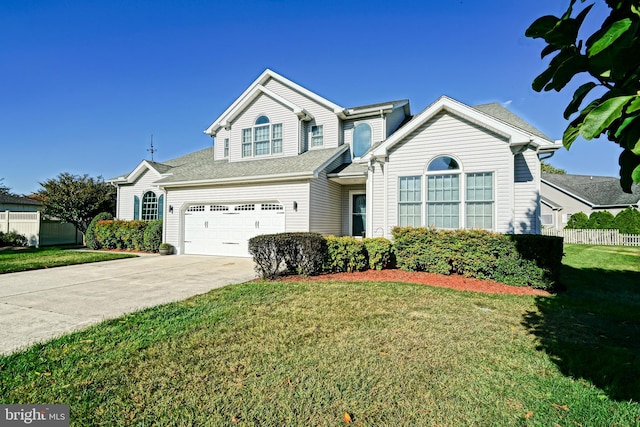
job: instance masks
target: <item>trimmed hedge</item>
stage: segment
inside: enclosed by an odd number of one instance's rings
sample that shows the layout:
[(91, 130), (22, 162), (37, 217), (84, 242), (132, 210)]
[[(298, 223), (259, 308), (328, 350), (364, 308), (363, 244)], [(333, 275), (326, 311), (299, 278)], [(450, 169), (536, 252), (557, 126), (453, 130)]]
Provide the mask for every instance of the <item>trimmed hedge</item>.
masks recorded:
[(109, 220), (113, 220), (113, 215), (108, 212), (103, 212), (96, 215), (89, 224), (86, 231), (85, 236), (85, 245), (90, 249), (96, 250), (101, 248), (100, 244), (96, 238), (95, 231), (96, 225), (98, 221)]
[(563, 255), (562, 238), (536, 235), (507, 235), (481, 230), (438, 230), (430, 228), (396, 227), (393, 230), (395, 252), (398, 268), (409, 271), (424, 271), (442, 274), (459, 274), (469, 277), (494, 280), (516, 286), (528, 286), (541, 289), (552, 289), (556, 283)]
[(326, 239), (327, 245), (327, 254), (325, 266), (325, 271), (332, 272), (346, 272), (363, 271), (368, 269), (367, 251), (362, 240), (347, 236), (338, 237), (329, 235)]
[[(162, 228), (162, 220), (149, 222), (137, 220), (130, 221), (116, 220), (97, 220), (94, 227), (96, 248), (147, 251), (157, 252), (161, 240)], [(156, 238), (159, 232), (161, 238)], [(149, 226), (152, 229), (147, 233)], [(147, 238), (145, 241), (145, 234), (147, 234)]]
[(299, 232), (297, 233), (281, 233), (256, 236), (250, 239), (248, 245), (250, 253), (253, 257), (256, 264), (256, 271), (262, 278), (274, 278), (281, 274), (299, 274), (309, 276), (316, 275), (322, 272), (323, 263), (327, 249), (327, 244), (324, 238), (318, 233)]
[(367, 253), (368, 263), (369, 269), (380, 270), (393, 267), (395, 263), (395, 257), (392, 242), (385, 238), (379, 237), (377, 238), (366, 238), (362, 239), (365, 248)]
[(160, 219), (150, 221), (144, 231), (143, 240), (143, 246), (146, 251), (151, 252), (158, 252), (163, 239), (162, 233), (163, 229), (163, 221), (164, 220)]

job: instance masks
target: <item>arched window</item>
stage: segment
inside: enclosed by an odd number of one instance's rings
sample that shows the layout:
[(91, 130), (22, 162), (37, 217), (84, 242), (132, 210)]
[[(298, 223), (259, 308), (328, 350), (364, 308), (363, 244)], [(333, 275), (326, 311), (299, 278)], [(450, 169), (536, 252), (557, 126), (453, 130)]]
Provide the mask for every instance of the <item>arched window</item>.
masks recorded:
[(371, 146), (372, 138), (372, 131), (370, 126), (366, 123), (361, 123), (356, 125), (353, 132), (353, 157), (360, 157), (366, 153)]
[(242, 157), (248, 157), (282, 153), (282, 123), (275, 124), (271, 124), (270, 120), (266, 115), (261, 115), (256, 119), (252, 128), (248, 128), (242, 129)]
[(460, 228), (460, 207), (461, 203), (460, 184), (460, 168), (458, 162), (453, 158), (446, 156), (442, 156), (436, 158), (430, 162), (427, 168), (426, 185), (426, 225), (438, 228)]
[(427, 168), (428, 172), (440, 171), (451, 170), (460, 170), (459, 166), (456, 160), (450, 157), (446, 156), (438, 157), (430, 162)]
[(158, 219), (158, 199), (153, 191), (148, 191), (144, 193), (142, 200), (142, 204), (141, 219), (144, 221), (149, 221), (153, 220)]

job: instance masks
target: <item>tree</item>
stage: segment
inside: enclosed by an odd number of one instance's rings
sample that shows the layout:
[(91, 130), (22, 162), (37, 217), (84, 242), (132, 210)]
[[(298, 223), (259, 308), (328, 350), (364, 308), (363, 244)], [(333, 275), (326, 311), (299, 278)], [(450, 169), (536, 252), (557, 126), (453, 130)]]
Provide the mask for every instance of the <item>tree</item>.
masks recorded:
[(9, 187), (5, 186), (2, 182), (4, 179), (5, 178), (0, 178), (0, 195), (12, 195), (12, 194)]
[(609, 229), (613, 228), (614, 215), (607, 211), (595, 211), (590, 214), (589, 219), (587, 223), (586, 228), (591, 229)]
[(569, 219), (565, 228), (570, 229), (586, 229), (589, 217), (583, 212), (578, 212), (571, 215)]
[(557, 168), (548, 163), (541, 161), (541, 172), (545, 173), (554, 174), (566, 174), (566, 170), (559, 168)]
[(105, 212), (115, 213), (115, 189), (103, 181), (102, 177), (92, 178), (87, 175), (79, 176), (61, 172), (56, 179), (50, 179), (40, 184), (42, 188), (36, 194), (37, 199), (43, 202), (44, 214), (62, 219), (76, 226), (84, 234), (90, 222), (98, 213)]
[[(568, 150), (579, 135), (588, 140), (605, 135), (612, 141), (620, 145), (623, 150), (619, 159), (621, 188), (630, 194), (633, 181), (640, 183), (640, 7), (638, 0), (606, 0), (610, 13), (599, 30), (590, 35), (586, 41), (578, 40), (578, 33), (593, 4), (584, 7), (575, 17), (571, 17), (576, 0), (571, 0), (568, 9), (561, 17), (549, 15), (539, 18), (526, 30), (525, 35), (532, 38), (542, 38), (547, 44), (541, 52), (541, 57), (557, 52), (550, 61), (547, 69), (534, 79), (532, 86), (535, 91), (560, 91), (577, 75), (586, 76), (588, 81), (577, 88), (564, 112), (564, 118), (568, 120), (577, 112), (577, 116), (570, 122), (563, 135), (563, 144)], [(591, 95), (594, 88), (601, 96)], [(592, 99), (586, 104), (588, 95)]]
[(640, 234), (640, 211), (636, 208), (632, 207), (628, 207), (624, 210), (619, 212), (616, 216), (613, 223), (613, 227), (617, 229), (624, 234)]

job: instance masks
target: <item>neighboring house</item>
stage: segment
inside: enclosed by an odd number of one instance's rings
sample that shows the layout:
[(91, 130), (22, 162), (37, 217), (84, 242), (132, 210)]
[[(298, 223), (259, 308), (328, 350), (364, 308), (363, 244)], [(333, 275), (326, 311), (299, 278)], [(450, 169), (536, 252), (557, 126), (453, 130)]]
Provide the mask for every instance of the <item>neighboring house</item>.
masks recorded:
[(38, 201), (25, 197), (18, 196), (12, 195), (0, 194), (0, 212), (5, 211), (30, 212), (34, 212), (42, 210), (42, 203)]
[(638, 209), (640, 201), (640, 185), (633, 184), (631, 194), (623, 192), (619, 182), (619, 178), (598, 176), (561, 174), (551, 174), (543, 173), (541, 181), (542, 223), (544, 227), (563, 229), (566, 225), (571, 215), (583, 211), (587, 216), (596, 211), (609, 211), (614, 215), (630, 206)]
[(0, 233), (15, 232), (26, 237), (28, 246), (40, 246), (70, 244), (80, 244), (84, 241), (82, 234), (73, 225), (54, 218), (47, 218), (42, 215), (43, 207), (42, 203), (27, 197), (7, 195), (0, 195)]
[(540, 229), (540, 155), (550, 156), (561, 146), (498, 104), (471, 107), (447, 97), (441, 97), (419, 114), (412, 117), (408, 99), (350, 108), (340, 106), (267, 69), (204, 131), (216, 140), (213, 147), (160, 163), (142, 161), (130, 174), (108, 180), (118, 188), (117, 217), (123, 220), (164, 218), (164, 240), (175, 245), (179, 253), (248, 256), (247, 241), (252, 236), (275, 232), (310, 231), (328, 234), (390, 238), (393, 226), (434, 226), (440, 228), (478, 228), (507, 233), (538, 233)]

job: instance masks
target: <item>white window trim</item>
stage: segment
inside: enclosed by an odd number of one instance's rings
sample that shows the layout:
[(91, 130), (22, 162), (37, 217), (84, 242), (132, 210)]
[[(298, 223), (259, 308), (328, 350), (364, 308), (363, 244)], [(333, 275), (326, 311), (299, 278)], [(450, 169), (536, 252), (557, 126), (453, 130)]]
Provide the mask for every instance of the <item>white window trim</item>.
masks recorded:
[[(284, 122), (276, 123), (272, 122), (269, 116), (265, 114), (259, 114), (253, 122), (253, 126), (242, 128), (240, 137), (241, 141), (241, 159), (257, 159), (270, 157), (281, 156), (284, 154), (285, 134)], [(256, 128), (268, 126), (268, 142), (269, 152), (264, 154), (256, 154)], [(273, 147), (274, 142), (273, 133), (273, 127), (278, 125), (281, 127), (281, 144), (282, 148), (279, 153), (273, 153)], [(251, 146), (250, 155), (244, 156), (244, 146), (243, 135), (246, 130), (250, 130)], [(268, 123), (256, 124), (257, 119), (263, 116), (269, 120)], [(265, 142), (264, 140), (259, 142)]]
[[(460, 162), (457, 158), (449, 155), (445, 155), (454, 159), (459, 164), (459, 169), (455, 170), (450, 170), (434, 171), (428, 172), (425, 167), (424, 180), (424, 199), (423, 223), (427, 227), (431, 226), (427, 224), (428, 206), (429, 201), (428, 196), (428, 176), (451, 175), (459, 175), (459, 197), (458, 201), (459, 205), (459, 210), (458, 227), (454, 228), (441, 228), (446, 230), (463, 229), (466, 215), (464, 193), (466, 189), (464, 180), (465, 174)], [(437, 158), (443, 156), (436, 156), (431, 161), (435, 160)]]
[[(365, 195), (366, 197), (366, 190), (350, 190), (349, 193), (349, 210), (348, 214), (349, 218), (349, 227), (348, 231), (349, 233), (348, 235), (352, 237), (358, 238), (362, 238), (362, 236), (353, 236), (353, 196), (356, 195)], [(365, 212), (365, 217), (368, 213), (369, 212)], [(366, 231), (366, 226), (365, 228), (365, 233)]]
[(368, 125), (371, 132), (370, 143), (369, 148), (364, 152), (366, 153), (374, 144), (373, 140), (374, 140), (373, 136), (374, 132), (373, 127), (368, 121), (360, 121), (353, 124), (351, 140), (351, 155), (352, 159), (360, 159), (362, 156), (356, 156), (354, 148), (355, 146), (355, 132), (357, 127), (365, 124)]
[[(426, 197), (424, 186), (423, 183), (425, 179), (424, 175), (401, 175), (397, 177), (397, 188), (396, 195), (397, 193), (396, 207), (397, 215), (396, 224), (400, 227), (400, 205), (403, 203), (409, 204), (411, 203), (420, 205), (421, 212), (420, 215), (420, 226), (425, 223), (425, 217), (426, 213), (422, 211), (424, 211), (426, 207), (426, 200), (423, 199)], [(401, 202), (400, 199), (400, 182), (402, 178), (410, 178), (413, 177), (420, 177), (420, 200), (417, 202)]]
[[(397, 194), (396, 201), (396, 225), (399, 225), (399, 207), (400, 177), (421, 176), (421, 195), (422, 199), (421, 204), (422, 208), (421, 219), (421, 225), (428, 227), (427, 223), (428, 183), (427, 177), (437, 175), (448, 175), (459, 174), (459, 192), (460, 196), (459, 223), (457, 229), (466, 229), (467, 206), (466, 191), (466, 180), (468, 174), (481, 173), (491, 173), (493, 181), (493, 201), (492, 218), (493, 228), (484, 230), (493, 231), (497, 230), (498, 225), (497, 208), (498, 204), (497, 179), (497, 171), (493, 169), (467, 170), (462, 166), (462, 162), (457, 157), (450, 154), (442, 153), (431, 158), (424, 167), (422, 175), (411, 174), (403, 175), (399, 175), (396, 181), (396, 190)], [(440, 157), (449, 157), (453, 159), (458, 163), (459, 169), (448, 171), (449, 170), (435, 171), (426, 171), (430, 163)], [(351, 205), (352, 201), (350, 195), (350, 221), (351, 223)], [(350, 223), (350, 231), (353, 228)]]
[[(497, 204), (496, 171), (494, 170), (480, 170), (476, 171), (470, 170), (472, 171), (464, 171), (464, 180), (465, 190), (463, 202), (464, 204), (464, 225), (467, 229), (467, 216), (466, 207), (469, 202), (466, 198), (466, 182), (467, 176), (471, 174), (490, 173), (492, 174), (492, 193), (493, 197), (491, 203), (493, 204), (492, 209), (492, 228), (489, 229), (483, 228), (484, 230), (493, 231), (497, 230)], [(486, 201), (481, 201), (481, 203), (486, 203)], [(471, 201), (472, 204), (475, 201)]]
[[(320, 149), (324, 148), (324, 128), (323, 124), (317, 124), (315, 125), (311, 125), (310, 127), (309, 134), (308, 139), (309, 137), (309, 149)], [(323, 130), (322, 131), (321, 137), (322, 139), (322, 143), (318, 145), (314, 145), (313, 142), (313, 129), (314, 127), (318, 127)]]
[(223, 143), (223, 158), (227, 158), (229, 157), (230, 145), (230, 139), (228, 138), (224, 138)]

